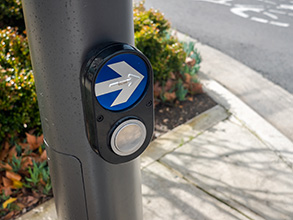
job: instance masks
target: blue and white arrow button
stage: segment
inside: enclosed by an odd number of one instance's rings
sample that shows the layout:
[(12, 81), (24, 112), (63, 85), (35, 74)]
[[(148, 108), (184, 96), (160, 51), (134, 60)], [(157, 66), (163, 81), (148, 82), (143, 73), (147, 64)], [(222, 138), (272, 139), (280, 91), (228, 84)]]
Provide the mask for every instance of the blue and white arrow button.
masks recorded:
[(144, 61), (139, 57), (133, 54), (121, 54), (116, 56), (106, 63), (102, 68), (98, 74), (95, 84), (95, 94), (99, 102), (104, 108), (115, 111), (123, 110), (129, 107), (135, 103), (139, 99), (143, 93), (146, 87), (148, 74), (146, 65)]

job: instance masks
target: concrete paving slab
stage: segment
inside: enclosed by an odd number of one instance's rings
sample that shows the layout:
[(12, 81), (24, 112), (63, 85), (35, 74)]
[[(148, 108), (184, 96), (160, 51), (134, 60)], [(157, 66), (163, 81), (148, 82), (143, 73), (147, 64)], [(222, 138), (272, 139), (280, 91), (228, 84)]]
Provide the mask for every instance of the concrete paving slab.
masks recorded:
[(212, 197), (185, 180), (181, 176), (157, 162), (156, 162), (144, 169), (143, 168), (142, 177), (143, 183), (142, 187), (144, 211), (143, 215), (145, 220), (169, 220), (173, 219), (180, 220), (224, 220), (248, 219), (240, 213)]
[(221, 122), (209, 130), (205, 132), (173, 152), (163, 157), (160, 162), (173, 169), (178, 171), (186, 179), (204, 190), (252, 219), (264, 219), (268, 220), (293, 219), (293, 172), (279, 157), (264, 144), (238, 120), (232, 116), (231, 119)]

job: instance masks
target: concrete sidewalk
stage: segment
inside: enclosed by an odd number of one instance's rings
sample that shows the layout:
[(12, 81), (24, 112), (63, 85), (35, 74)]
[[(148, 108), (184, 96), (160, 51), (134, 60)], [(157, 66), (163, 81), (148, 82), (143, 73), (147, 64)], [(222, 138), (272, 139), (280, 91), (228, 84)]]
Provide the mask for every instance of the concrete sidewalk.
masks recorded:
[[(286, 137), (243, 102), (217, 82), (211, 79), (205, 73), (200, 73), (201, 80), (207, 93), (219, 104), (211, 109), (153, 141), (141, 158), (143, 203), (144, 211), (144, 220), (190, 220), (217, 219), (221, 220), (238, 219), (264, 219), (268, 220), (293, 219), (293, 143)], [(57, 219), (53, 200), (52, 200), (22, 216), (19, 220), (53, 220)]]
[[(143, 171), (144, 219), (217, 219), (221, 220), (234, 219), (293, 219), (293, 171), (291, 166), (293, 151), (293, 143), (237, 98), (217, 83), (208, 79), (202, 79), (210, 95), (218, 101), (219, 105), (192, 120), (188, 123), (177, 128), (153, 142), (142, 158)], [(274, 146), (278, 140), (278, 146)]]

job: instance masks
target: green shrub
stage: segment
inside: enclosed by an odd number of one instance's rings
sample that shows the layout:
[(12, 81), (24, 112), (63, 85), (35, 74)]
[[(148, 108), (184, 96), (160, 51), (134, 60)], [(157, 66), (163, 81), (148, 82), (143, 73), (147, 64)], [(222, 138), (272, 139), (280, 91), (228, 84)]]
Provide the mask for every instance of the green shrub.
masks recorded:
[(0, 42), (1, 46), (0, 51), (0, 123), (0, 144), (8, 136), (13, 137), (17, 134), (21, 136), (26, 132), (32, 129), (40, 130), (40, 120), (34, 81), (29, 54), (29, 51), (27, 39), (23, 36), (17, 34), (17, 30), (11, 28), (7, 28), (0, 31)]
[(183, 49), (183, 45), (179, 43), (177, 39), (171, 36), (168, 31), (171, 28), (169, 23), (160, 12), (152, 9), (146, 11), (143, 6), (143, 2), (134, 7), (134, 18), (135, 40), (135, 44), (138, 49), (147, 56), (151, 63), (153, 68), (154, 74), (154, 80), (164, 84), (169, 77), (171, 72), (178, 72), (180, 71), (185, 60), (186, 54)]
[(148, 26), (153, 26), (158, 30), (158, 34), (160, 37), (165, 36), (166, 32), (166, 31), (170, 29), (170, 23), (164, 17), (162, 13), (157, 10), (151, 9), (147, 11), (145, 10), (144, 6), (144, 2), (140, 2), (139, 4), (135, 5), (134, 10), (134, 30), (135, 32), (139, 32), (143, 27)]
[(134, 6), (134, 17), (135, 43), (136, 47), (146, 55), (150, 61), (152, 65), (154, 73), (154, 93), (156, 102), (164, 101), (172, 102), (177, 100), (181, 101), (185, 100), (188, 94), (194, 95), (194, 94), (202, 92), (202, 87), (198, 82), (196, 74), (199, 70), (201, 59), (199, 53), (194, 47), (194, 43), (180, 43), (177, 38), (170, 34), (170, 24), (159, 11), (152, 9), (146, 11), (143, 5), (144, 1)]
[(0, 28), (3, 29), (9, 26), (14, 27), (18, 27), (18, 28), (21, 32), (25, 30), (25, 26), (23, 16), (21, 2), (21, 0), (1, 0), (0, 7)]

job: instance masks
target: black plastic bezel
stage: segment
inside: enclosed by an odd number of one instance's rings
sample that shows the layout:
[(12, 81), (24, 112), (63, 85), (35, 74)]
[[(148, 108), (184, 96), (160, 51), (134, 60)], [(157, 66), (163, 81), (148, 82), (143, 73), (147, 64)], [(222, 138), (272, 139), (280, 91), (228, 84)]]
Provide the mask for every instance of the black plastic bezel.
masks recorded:
[[(100, 154), (102, 158), (111, 163), (117, 164), (129, 161), (139, 156), (147, 147), (152, 137), (154, 124), (153, 95), (153, 74), (150, 62), (148, 60), (143, 54), (131, 45), (120, 43), (109, 43), (111, 44), (104, 45), (102, 49), (98, 49), (91, 52), (91, 55), (85, 63), (82, 73), (82, 84), (83, 104), (85, 116), (85, 120), (87, 131), (87, 136), (91, 146), (94, 151)], [(125, 53), (137, 55), (144, 61), (148, 69), (148, 79), (146, 89), (138, 101), (126, 109), (119, 111), (112, 111), (107, 109), (100, 105), (94, 94), (94, 89), (96, 77), (103, 66), (105, 64), (111, 59), (116, 56)], [(129, 119), (139, 119), (146, 127), (147, 133), (145, 141), (141, 148), (132, 154), (127, 156), (119, 156), (113, 152), (110, 146), (110, 141), (113, 130), (121, 123)]]

